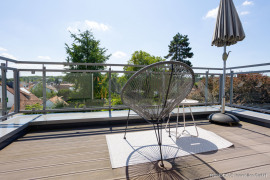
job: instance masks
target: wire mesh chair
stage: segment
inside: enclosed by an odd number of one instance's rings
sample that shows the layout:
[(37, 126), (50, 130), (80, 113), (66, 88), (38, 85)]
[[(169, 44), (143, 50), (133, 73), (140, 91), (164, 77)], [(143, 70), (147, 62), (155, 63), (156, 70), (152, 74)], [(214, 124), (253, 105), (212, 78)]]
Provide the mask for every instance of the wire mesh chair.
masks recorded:
[(171, 111), (189, 94), (194, 84), (195, 79), (193, 70), (190, 67), (183, 63), (172, 61), (168, 61), (164, 62), (159, 62), (145, 67), (134, 74), (127, 82), (124, 86), (121, 93), (121, 98), (123, 103), (130, 108), (129, 111), (127, 121), (124, 137), (126, 140), (126, 134), (130, 112), (131, 109), (140, 116), (148, 122), (153, 124), (156, 136), (160, 151), (161, 160), (159, 163), (160, 167), (164, 168), (164, 164), (163, 160), (161, 147), (162, 145), (162, 124), (168, 116)]

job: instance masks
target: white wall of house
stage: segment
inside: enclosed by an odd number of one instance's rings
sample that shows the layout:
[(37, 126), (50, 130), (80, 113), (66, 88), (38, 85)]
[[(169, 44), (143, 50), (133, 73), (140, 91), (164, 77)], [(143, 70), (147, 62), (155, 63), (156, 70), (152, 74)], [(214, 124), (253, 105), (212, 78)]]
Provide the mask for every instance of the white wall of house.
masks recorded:
[[(7, 104), (7, 108), (11, 108), (14, 103), (14, 95), (7, 90), (7, 102), (8, 100)], [(0, 103), (2, 103), (2, 86), (0, 86), (0, 94), (1, 102)]]

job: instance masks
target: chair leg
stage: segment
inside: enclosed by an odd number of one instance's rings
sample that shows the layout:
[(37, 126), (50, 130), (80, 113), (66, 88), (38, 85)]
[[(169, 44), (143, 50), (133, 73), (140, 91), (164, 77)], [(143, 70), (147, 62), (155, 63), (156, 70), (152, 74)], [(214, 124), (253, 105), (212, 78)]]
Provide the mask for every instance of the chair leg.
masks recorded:
[(185, 108), (183, 104), (183, 118), (184, 126), (184, 130), (183, 130), (184, 132), (186, 127), (185, 116)]
[(186, 125), (185, 112), (185, 107), (183, 104), (183, 120), (184, 126), (183, 124), (184, 128), (181, 134), (181, 136), (182, 134), (183, 136), (184, 132), (190, 133), (186, 130)]
[(167, 131), (167, 127), (169, 124), (169, 137), (171, 137), (170, 124), (170, 117), (172, 113), (170, 113), (167, 120), (165, 127), (166, 133)]
[(127, 120), (126, 126), (125, 130), (124, 139), (126, 139), (126, 133), (128, 125), (128, 123), (130, 112), (130, 108), (129, 108)]
[(189, 107), (190, 111), (194, 125), (196, 130), (197, 136), (196, 137), (200, 136), (199, 135), (196, 124), (194, 118), (190, 105)]
[(157, 126), (156, 128), (154, 124), (153, 124), (157, 140), (159, 146), (160, 152), (161, 161), (160, 162), (162, 163), (160, 164), (162, 168), (163, 167), (164, 167), (163, 159), (162, 150), (162, 125), (161, 123), (157, 123), (156, 126)]
[(167, 120), (165, 127), (166, 132), (167, 131), (167, 127), (169, 123), (170, 119), (170, 117), (172, 113), (170, 113)]
[(169, 137), (171, 137), (170, 124), (170, 120), (169, 123)]
[(178, 127), (179, 123), (178, 125), (179, 121), (179, 104), (178, 107), (177, 115), (176, 128), (176, 140), (178, 136)]

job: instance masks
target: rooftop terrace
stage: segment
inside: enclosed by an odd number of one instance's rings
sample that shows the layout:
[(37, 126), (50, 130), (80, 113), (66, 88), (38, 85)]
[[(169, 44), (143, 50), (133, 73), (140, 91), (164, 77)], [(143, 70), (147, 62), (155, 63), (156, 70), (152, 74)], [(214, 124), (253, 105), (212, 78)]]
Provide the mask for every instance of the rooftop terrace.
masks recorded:
[[(270, 160), (270, 116), (269, 111), (270, 97), (268, 76), (269, 70), (259, 70), (255, 68), (270, 66), (270, 63), (228, 68), (226, 89), (227, 97), (226, 111), (234, 114), (240, 118), (240, 125), (232, 126), (213, 124), (207, 120), (207, 115), (220, 110), (221, 68), (193, 67), (196, 75), (196, 82), (190, 97), (200, 102), (191, 108), (199, 127), (213, 132), (234, 144), (232, 147), (210, 152), (174, 158), (175, 163), (172, 170), (159, 172), (149, 170), (149, 163), (135, 165), (113, 169), (112, 170), (105, 135), (124, 132), (127, 109), (119, 100), (122, 84), (118, 82), (119, 74), (135, 73), (112, 68), (119, 66), (131, 66), (129, 65), (101, 64), (82, 64), (86, 66), (106, 66), (105, 70), (66, 70), (64, 66), (83, 65), (79, 63), (41, 62), (18, 61), (6, 58), (0, 56), (0, 60), (7, 62), (1, 64), (1, 108), (2, 114), (0, 128), (0, 156), (1, 162), (0, 179), (158, 179), (162, 177), (174, 179), (246, 179), (248, 175), (257, 178), (269, 178)], [(67, 73), (78, 73), (87, 80), (89, 87), (87, 92), (80, 93), (71, 79), (64, 78)], [(73, 92), (76, 96), (64, 96), (65, 105), (61, 106), (57, 103), (53, 104), (48, 103), (51, 95), (56, 95), (60, 97), (59, 93), (60, 89), (46, 87), (53, 86), (69, 89), (67, 91)], [(152, 126), (144, 122), (140, 117), (134, 114), (128, 132), (152, 130)], [(31, 104), (32, 100), (25, 100), (28, 104), (21, 106), (22, 96), (28, 93), (40, 100), (42, 104)], [(99, 86), (104, 88), (99, 89), (94, 86), (96, 72), (100, 74), (104, 81), (99, 81)], [(18, 64), (34, 64), (38, 66), (27, 69), (14, 67)], [(40, 85), (41, 93), (35, 93)], [(177, 113), (177, 108), (173, 112), (173, 119)], [(253, 77), (254, 83), (247, 84)], [(245, 68), (254, 68), (251, 72)], [(193, 125), (189, 120), (187, 125)], [(69, 84), (69, 86), (60, 86), (64, 84)], [(179, 115), (183, 115), (182, 108)], [(55, 66), (61, 64), (61, 68)]]
[[(204, 119), (198, 119), (197, 122), (200, 127), (211, 131), (232, 142), (235, 146), (228, 148), (216, 151), (175, 158), (175, 164), (172, 171), (164, 172), (149, 172), (148, 169), (149, 164), (141, 164), (115, 169), (111, 169), (110, 159), (105, 137), (106, 134), (117, 133), (122, 133), (125, 127), (122, 125), (114, 125), (92, 126), (77, 128), (31, 131), (8, 146), (0, 151), (1, 163), (0, 179), (105, 179), (160, 179), (160, 177), (171, 177), (171, 179), (223, 179), (217, 176), (223, 174), (225, 179), (245, 179), (249, 175), (266, 179), (269, 177), (270, 159), (270, 135), (269, 128), (263, 127), (245, 122), (241, 122), (240, 126), (231, 127), (212, 124)], [(140, 131), (152, 129), (149, 124), (141, 123), (137, 124), (132, 124), (129, 128), (129, 132), (134, 131)]]

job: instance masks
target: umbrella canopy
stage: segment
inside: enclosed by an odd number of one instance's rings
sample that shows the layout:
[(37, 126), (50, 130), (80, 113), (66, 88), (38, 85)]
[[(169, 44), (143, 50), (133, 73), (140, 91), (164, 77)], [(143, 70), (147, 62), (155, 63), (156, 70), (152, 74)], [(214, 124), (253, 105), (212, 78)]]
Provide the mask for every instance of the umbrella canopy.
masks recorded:
[(235, 7), (233, 1), (231, 0), (221, 0), (220, 3), (217, 17), (216, 22), (212, 43), (212, 47), (214, 45), (218, 47), (229, 46), (241, 41), (245, 38), (245, 34), (242, 25)]

